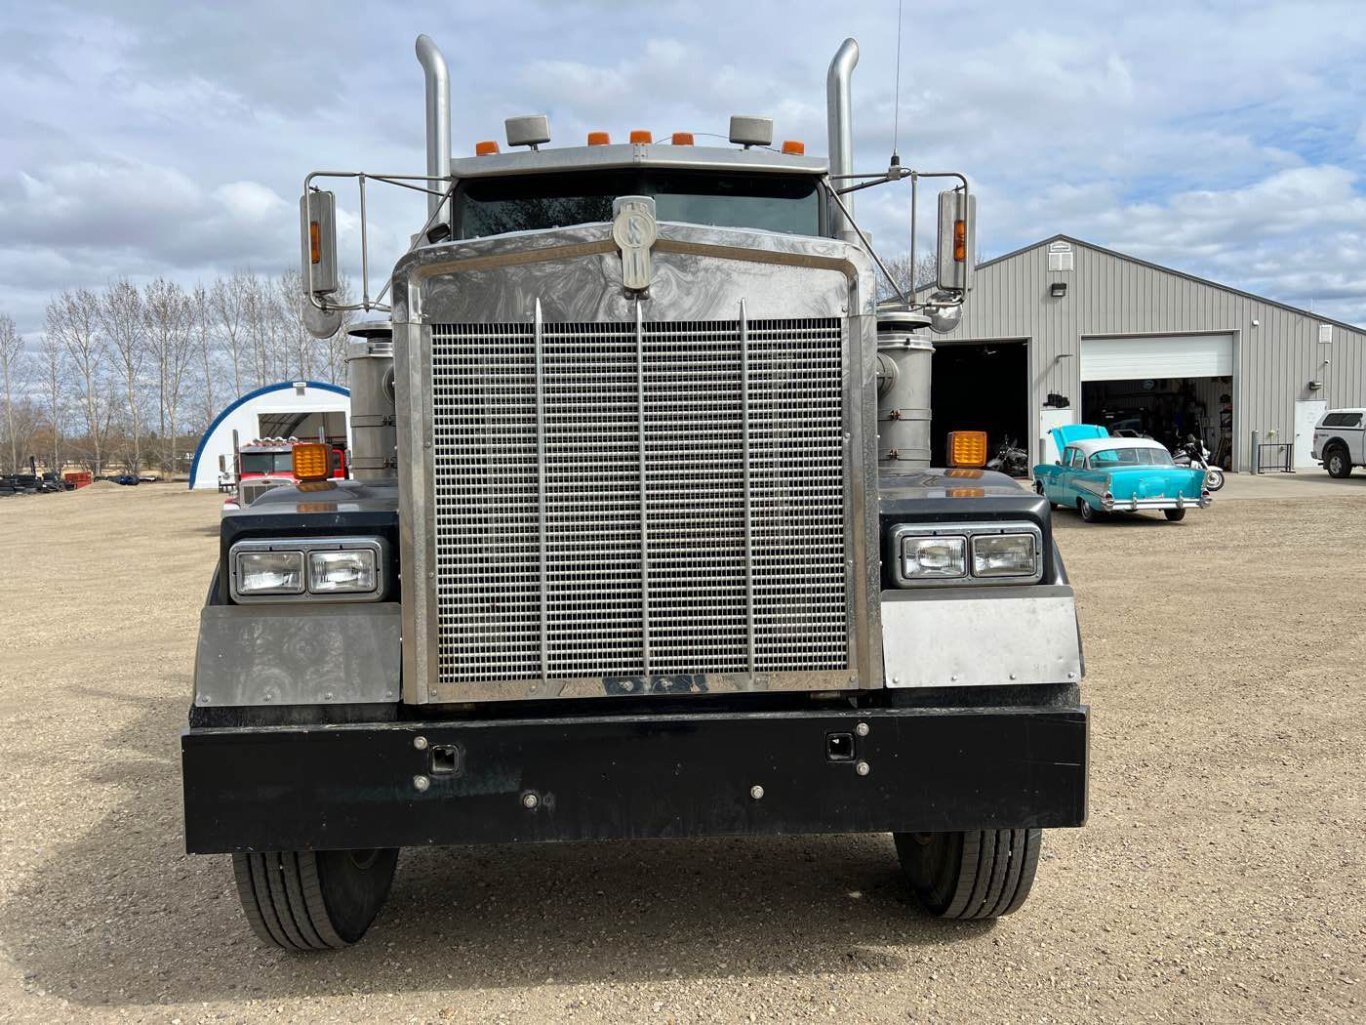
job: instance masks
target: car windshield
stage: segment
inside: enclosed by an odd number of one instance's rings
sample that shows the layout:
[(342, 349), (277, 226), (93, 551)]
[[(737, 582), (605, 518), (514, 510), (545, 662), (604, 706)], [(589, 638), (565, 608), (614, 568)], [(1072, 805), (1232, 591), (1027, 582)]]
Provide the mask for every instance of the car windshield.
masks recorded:
[(455, 219), (459, 238), (470, 239), (518, 231), (537, 230), (612, 220), (612, 200), (624, 195), (646, 195), (655, 198), (657, 220), (705, 225), (755, 229), (814, 236), (821, 235), (821, 206), (816, 177), (807, 175), (700, 172), (659, 169), (624, 169), (618, 170), (469, 179), (460, 184), (455, 197)]
[(1117, 447), (1093, 452), (1089, 458), (1089, 466), (1094, 469), (1101, 469), (1131, 466), (1174, 466), (1171, 455), (1164, 449), (1152, 447)]
[(292, 474), (292, 454), (288, 452), (273, 453), (267, 452), (241, 453), (241, 473), (246, 474)]

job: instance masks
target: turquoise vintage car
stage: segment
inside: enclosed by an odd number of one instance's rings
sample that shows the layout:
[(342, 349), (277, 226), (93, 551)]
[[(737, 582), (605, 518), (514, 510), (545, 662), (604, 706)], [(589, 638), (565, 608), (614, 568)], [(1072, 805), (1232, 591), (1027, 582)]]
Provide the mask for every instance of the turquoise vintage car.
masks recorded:
[(1162, 510), (1168, 520), (1180, 521), (1189, 507), (1206, 508), (1212, 498), (1205, 484), (1205, 470), (1176, 467), (1169, 452), (1160, 443), (1144, 438), (1112, 437), (1102, 425), (1079, 424), (1055, 428), (1051, 432), (1062, 458), (1055, 464), (1041, 464), (1034, 466), (1035, 489), (1056, 507), (1076, 508), (1084, 521), (1091, 522), (1100, 514)]

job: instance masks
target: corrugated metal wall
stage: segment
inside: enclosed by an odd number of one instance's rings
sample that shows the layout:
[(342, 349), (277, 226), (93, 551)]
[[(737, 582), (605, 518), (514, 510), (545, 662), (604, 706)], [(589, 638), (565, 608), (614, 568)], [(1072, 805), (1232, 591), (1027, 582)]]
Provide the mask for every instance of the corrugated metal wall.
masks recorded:
[[(1293, 442), (1295, 401), (1302, 399), (1326, 399), (1329, 408), (1366, 404), (1366, 332), (1332, 324), (1332, 345), (1319, 345), (1321, 319), (1059, 236), (979, 267), (960, 325), (950, 334), (934, 337), (935, 342), (1023, 339), (1029, 341), (1032, 431), (1038, 435), (1037, 413), (1049, 392), (1067, 395), (1080, 414), (1080, 340), (1088, 336), (1219, 332), (1234, 334), (1235, 469), (1246, 471), (1250, 465), (1250, 435), (1255, 430), (1263, 440)], [(1048, 250), (1055, 240), (1071, 243), (1074, 270), (1049, 271)], [(1048, 289), (1055, 280), (1068, 283), (1065, 297), (1051, 298)], [(1311, 379), (1324, 383), (1317, 393), (1307, 389)]]

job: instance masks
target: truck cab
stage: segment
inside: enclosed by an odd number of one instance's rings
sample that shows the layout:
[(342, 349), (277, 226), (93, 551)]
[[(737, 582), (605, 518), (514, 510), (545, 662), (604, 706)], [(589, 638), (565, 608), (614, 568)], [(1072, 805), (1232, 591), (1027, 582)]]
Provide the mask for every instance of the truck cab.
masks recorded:
[[(858, 48), (848, 40), (830, 66), (830, 160), (772, 144), (771, 129), (755, 117), (732, 119), (732, 148), (694, 146), (688, 136), (552, 148), (544, 117), (511, 119), (507, 152), (450, 158), (446, 62), (425, 36), (417, 47), (428, 85), (428, 216), (385, 285), (387, 320), (352, 345), (353, 481), (311, 475), (223, 518), (218, 569), (202, 616), (190, 719), (182, 744), (188, 851), (232, 855), (244, 916), (263, 941), (297, 951), (355, 943), (380, 910), (402, 846), (834, 832), (890, 832), (910, 890), (933, 916), (984, 919), (1013, 912), (1031, 891), (1044, 827), (1080, 826), (1086, 817), (1087, 711), (1074, 601), (1044, 499), (983, 468), (928, 466), (928, 329), (950, 323), (970, 281), (971, 205), (964, 185), (941, 196), (941, 289), (928, 304), (876, 305), (876, 257), (853, 217), (849, 84)], [(310, 175), (301, 204), (303, 274), (318, 331), (336, 312), (335, 199)]]

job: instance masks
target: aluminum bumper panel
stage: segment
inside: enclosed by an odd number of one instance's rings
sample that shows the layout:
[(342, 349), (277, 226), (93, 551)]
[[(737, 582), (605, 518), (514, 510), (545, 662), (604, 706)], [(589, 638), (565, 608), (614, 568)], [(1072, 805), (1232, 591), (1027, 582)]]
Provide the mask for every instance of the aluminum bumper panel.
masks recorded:
[(312, 605), (295, 603), (279, 606), (207, 606), (202, 610), (195, 673), (195, 705), (214, 707), (381, 703), (399, 701), (400, 673), (400, 604), (392, 603)]
[(1082, 825), (1086, 816), (1088, 709), (1077, 708), (909, 709), (603, 716), (482, 721), (186, 730), (182, 737), (187, 848), (191, 853), (722, 835), (954, 830)]
[(962, 596), (938, 588), (932, 592), (884, 591), (882, 597), (883, 642), (886, 686), (893, 688), (1009, 685), (1077, 682), (1082, 674), (1080, 643), (1072, 588), (1059, 585), (977, 590), (966, 584)]

